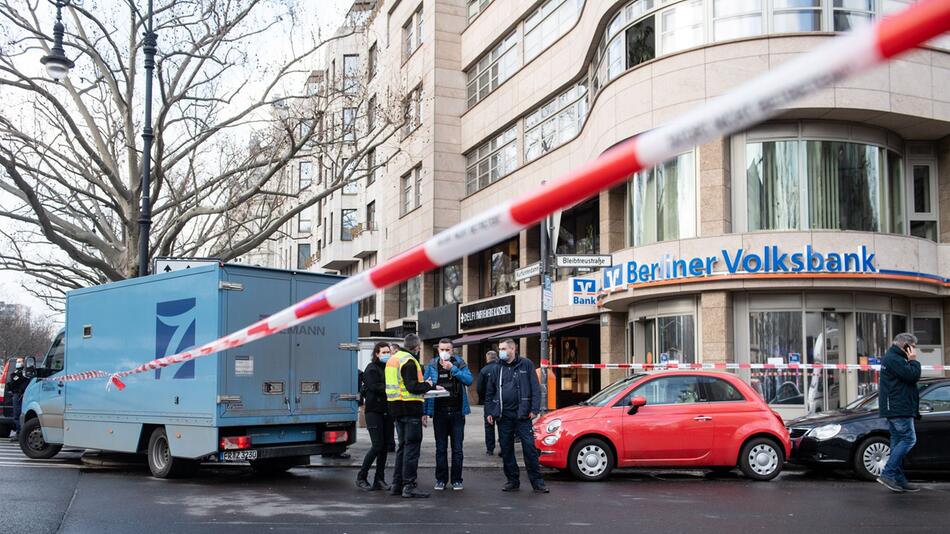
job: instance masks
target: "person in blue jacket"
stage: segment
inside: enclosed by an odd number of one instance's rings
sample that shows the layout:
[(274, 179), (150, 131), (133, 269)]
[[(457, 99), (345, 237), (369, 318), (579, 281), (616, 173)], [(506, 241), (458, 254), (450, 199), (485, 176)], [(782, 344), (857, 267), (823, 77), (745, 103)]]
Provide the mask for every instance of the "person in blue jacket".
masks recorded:
[(905, 457), (916, 443), (914, 420), (920, 417), (919, 410), (919, 400), (917, 383), (921, 375), (921, 367), (917, 359), (916, 349), (917, 339), (912, 333), (902, 333), (897, 335), (882, 361), (879, 385), (879, 414), (887, 419), (890, 433), (890, 455), (881, 475), (877, 481), (889, 489), (899, 493), (920, 491), (917, 487), (910, 485), (903, 471), (902, 464)]
[[(452, 489), (457, 491), (463, 489), (462, 478), (464, 429), (465, 417), (471, 412), (466, 388), (473, 383), (473, 377), (465, 362), (453, 353), (453, 343), (447, 339), (441, 339), (437, 346), (438, 353), (426, 367), (424, 373), (424, 379), (444, 388), (448, 392), (447, 396), (426, 399), (424, 411), (423, 424), (427, 424), (426, 417), (432, 417), (436, 446), (435, 490), (443, 490), (450, 481)], [(447, 455), (449, 437), (451, 440), (451, 478), (449, 472)]]

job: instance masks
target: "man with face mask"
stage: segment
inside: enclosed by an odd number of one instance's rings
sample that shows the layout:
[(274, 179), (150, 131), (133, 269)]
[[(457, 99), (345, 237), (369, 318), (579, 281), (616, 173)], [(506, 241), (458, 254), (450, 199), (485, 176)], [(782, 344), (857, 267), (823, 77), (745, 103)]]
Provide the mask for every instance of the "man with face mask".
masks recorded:
[[(466, 390), (473, 382), (473, 377), (465, 362), (453, 353), (453, 343), (447, 339), (441, 339), (437, 346), (437, 354), (426, 368), (424, 378), (448, 391), (448, 396), (426, 399), (424, 425), (427, 417), (432, 417), (436, 444), (436, 481), (434, 489), (441, 492), (450, 481), (452, 489), (458, 491), (463, 489), (462, 480), (463, 448), (465, 417), (471, 412)], [(451, 478), (449, 471), (447, 457), (448, 441), (451, 436)]]

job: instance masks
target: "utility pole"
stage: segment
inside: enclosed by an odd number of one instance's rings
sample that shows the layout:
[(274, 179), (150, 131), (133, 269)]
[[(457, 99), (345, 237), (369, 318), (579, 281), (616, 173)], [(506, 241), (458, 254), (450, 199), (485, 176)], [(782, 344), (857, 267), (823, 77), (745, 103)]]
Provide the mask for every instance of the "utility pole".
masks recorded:
[(148, 10), (143, 47), (144, 51), (145, 87), (145, 119), (142, 137), (143, 141), (141, 195), (141, 209), (138, 221), (140, 226), (138, 276), (144, 276), (148, 274), (148, 268), (151, 216), (150, 189), (151, 157), (151, 149), (154, 136), (152, 125), (152, 87), (155, 56), (157, 49), (157, 36), (153, 29), (153, 0), (148, 1)]
[(540, 325), (540, 352), (541, 370), (540, 387), (542, 404), (541, 409), (542, 413), (547, 410), (548, 405), (547, 370), (546, 366), (549, 358), (549, 345), (548, 312), (553, 303), (553, 296), (551, 292), (551, 277), (548, 271), (548, 239), (550, 228), (550, 217), (545, 217), (542, 221), (540, 232), (540, 256), (541, 300)]

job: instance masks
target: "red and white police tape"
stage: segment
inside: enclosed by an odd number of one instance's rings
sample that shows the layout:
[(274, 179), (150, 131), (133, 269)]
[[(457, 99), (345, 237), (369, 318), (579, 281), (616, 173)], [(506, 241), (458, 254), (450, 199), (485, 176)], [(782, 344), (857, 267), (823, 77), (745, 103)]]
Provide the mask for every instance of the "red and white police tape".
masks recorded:
[[(642, 363), (570, 364), (556, 364), (542, 363), (542, 369), (622, 369), (645, 370), (786, 370), (801, 371), (810, 370), (855, 371), (880, 371), (881, 365), (843, 364), (786, 364), (710, 362), (712, 363)], [(921, 369), (925, 371), (950, 371), (950, 366), (940, 365), (921, 365)]]
[[(626, 179), (635, 172), (655, 166), (694, 146), (741, 130), (769, 117), (791, 102), (842, 79), (865, 71), (950, 30), (950, 0), (924, 0), (895, 15), (835, 39), (802, 55), (662, 126), (617, 145), (599, 157), (551, 183), (443, 231), (422, 244), (371, 269), (353, 276), (245, 328), (186, 352), (155, 359), (129, 370), (108, 374), (110, 383), (123, 390), (122, 378), (194, 359), (244, 345), (358, 301), (376, 292), (480, 250), (533, 225), (554, 211), (567, 208)], [(100, 371), (90, 371), (56, 379), (65, 381), (86, 380), (107, 375)]]

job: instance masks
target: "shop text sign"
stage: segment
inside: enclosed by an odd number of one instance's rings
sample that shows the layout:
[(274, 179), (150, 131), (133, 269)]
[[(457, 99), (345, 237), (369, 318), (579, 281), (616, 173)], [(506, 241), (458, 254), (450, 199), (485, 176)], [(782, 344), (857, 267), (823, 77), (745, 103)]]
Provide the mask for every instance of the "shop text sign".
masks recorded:
[(459, 325), (462, 330), (483, 327), (515, 322), (515, 298), (513, 295), (459, 307)]
[(602, 290), (607, 291), (623, 290), (628, 286), (646, 283), (715, 275), (760, 274), (841, 273), (878, 273), (874, 254), (863, 245), (853, 251), (824, 253), (816, 250), (810, 245), (797, 252), (783, 252), (778, 245), (767, 245), (760, 250), (750, 251), (739, 249), (732, 251), (724, 249), (717, 255), (677, 259), (665, 254), (659, 261), (651, 262), (630, 261), (607, 268), (602, 271)]

